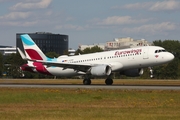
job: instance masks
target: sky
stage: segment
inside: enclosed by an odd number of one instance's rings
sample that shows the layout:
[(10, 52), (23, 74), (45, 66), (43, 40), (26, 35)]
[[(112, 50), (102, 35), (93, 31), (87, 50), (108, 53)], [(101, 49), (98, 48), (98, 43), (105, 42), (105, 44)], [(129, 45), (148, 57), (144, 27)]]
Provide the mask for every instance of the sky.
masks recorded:
[(69, 48), (77, 49), (79, 45), (88, 45), (102, 43), (106, 43), (107, 41), (111, 41), (115, 38), (130, 37), (134, 39), (145, 39), (150, 42), (157, 40), (180, 40), (180, 0), (0, 0), (0, 45), (16, 46), (16, 33), (24, 33), (45, 32), (49, 32), (57, 34), (64, 34), (69, 36)]

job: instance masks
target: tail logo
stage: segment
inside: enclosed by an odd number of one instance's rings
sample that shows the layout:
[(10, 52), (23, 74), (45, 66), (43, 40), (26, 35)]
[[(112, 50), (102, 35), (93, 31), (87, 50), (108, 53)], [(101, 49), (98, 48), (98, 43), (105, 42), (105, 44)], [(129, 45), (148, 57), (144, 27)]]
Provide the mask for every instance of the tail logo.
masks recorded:
[(43, 59), (38, 53), (38, 52), (32, 49), (26, 49), (26, 51), (30, 57), (31, 59), (36, 60), (43, 60)]
[(35, 44), (32, 40), (28, 35), (25, 35), (21, 36), (21, 38), (24, 44), (28, 45), (29, 46), (35, 45)]

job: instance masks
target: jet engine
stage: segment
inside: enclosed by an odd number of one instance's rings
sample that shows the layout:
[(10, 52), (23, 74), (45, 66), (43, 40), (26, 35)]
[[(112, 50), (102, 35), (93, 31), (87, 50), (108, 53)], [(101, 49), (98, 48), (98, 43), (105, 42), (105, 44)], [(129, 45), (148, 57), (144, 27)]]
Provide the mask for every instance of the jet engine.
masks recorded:
[(107, 74), (107, 76), (111, 74), (111, 67), (107, 65), (97, 65), (99, 66), (95, 66), (91, 68), (90, 73), (95, 76), (106, 76)]
[(141, 68), (137, 69), (131, 69), (120, 72), (120, 74), (125, 75), (129, 77), (137, 77), (143, 74), (143, 69)]

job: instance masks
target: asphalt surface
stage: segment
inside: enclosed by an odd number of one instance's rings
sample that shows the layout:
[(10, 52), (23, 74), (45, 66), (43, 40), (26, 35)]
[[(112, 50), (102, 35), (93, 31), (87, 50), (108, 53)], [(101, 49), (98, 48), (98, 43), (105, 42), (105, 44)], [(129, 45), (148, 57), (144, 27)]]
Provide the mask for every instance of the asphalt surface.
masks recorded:
[(157, 85), (159, 86), (149, 85), (144, 86), (142, 85), (80, 85), (82, 84), (76, 85), (71, 85), (67, 84), (69, 85), (59, 84), (60, 85), (56, 84), (0, 84), (1, 89), (2, 87), (6, 88), (4, 87), (15, 88), (66, 88), (73, 89), (77, 88), (94, 89), (130, 89), (147, 90), (180, 90), (180, 86), (161, 86)]

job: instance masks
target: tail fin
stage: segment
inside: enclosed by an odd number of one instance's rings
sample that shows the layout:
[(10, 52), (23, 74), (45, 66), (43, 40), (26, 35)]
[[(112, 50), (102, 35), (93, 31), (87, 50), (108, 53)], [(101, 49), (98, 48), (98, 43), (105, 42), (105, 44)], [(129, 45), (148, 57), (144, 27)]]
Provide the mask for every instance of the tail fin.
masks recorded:
[(47, 59), (47, 58), (37, 45), (35, 43), (28, 34), (24, 34), (20, 36), (21, 38), (24, 49), (25, 50), (26, 58), (30, 60), (41, 60), (46, 61)]
[(27, 60), (29, 61), (26, 62), (28, 62), (28, 63), (21, 66), (20, 67), (21, 70), (26, 71), (35, 72), (33, 70), (34, 66), (32, 61), (30, 61), (28, 59), (24, 53), (20, 50), (21, 49), (17, 47), (17, 49), (19, 53), (22, 58), (22, 59)]

